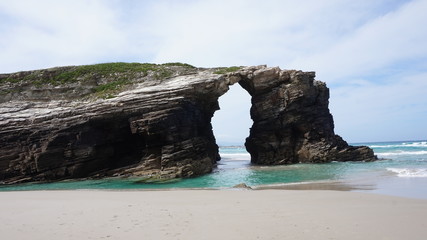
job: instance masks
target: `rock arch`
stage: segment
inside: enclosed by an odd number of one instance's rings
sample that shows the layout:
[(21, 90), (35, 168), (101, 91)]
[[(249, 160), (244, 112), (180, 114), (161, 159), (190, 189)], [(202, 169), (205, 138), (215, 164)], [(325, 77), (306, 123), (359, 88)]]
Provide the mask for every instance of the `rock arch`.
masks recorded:
[[(370, 148), (349, 146), (341, 137), (335, 135), (333, 120), (328, 108), (329, 90), (323, 82), (314, 80), (315, 73), (260, 66), (243, 68), (235, 72), (220, 74), (214, 69), (198, 69), (190, 74), (180, 74), (161, 81), (144, 81), (110, 99), (91, 101), (81, 101), (74, 99), (63, 99), (62, 88), (43, 89), (43, 94), (31, 88), (13, 98), (6, 96), (7, 101), (0, 101), (0, 181), (7, 183), (52, 180), (70, 178), (116, 176), (156, 176), (161, 178), (192, 177), (211, 172), (219, 158), (218, 149), (212, 129), (211, 120), (215, 111), (219, 109), (218, 98), (226, 92), (230, 85), (238, 83), (252, 96), (251, 118), (254, 122), (245, 144), (253, 164), (273, 165), (303, 162), (316, 163), (335, 161), (371, 161), (377, 159)], [(62, 69), (50, 69), (37, 72), (42, 78), (46, 71), (50, 77)], [(35, 97), (34, 93), (39, 94), (43, 99)], [(28, 73), (16, 73), (25, 77)], [(4, 79), (11, 75), (2, 75)], [(49, 93), (48, 100), (44, 93)], [(76, 89), (82, 86), (72, 86)]]

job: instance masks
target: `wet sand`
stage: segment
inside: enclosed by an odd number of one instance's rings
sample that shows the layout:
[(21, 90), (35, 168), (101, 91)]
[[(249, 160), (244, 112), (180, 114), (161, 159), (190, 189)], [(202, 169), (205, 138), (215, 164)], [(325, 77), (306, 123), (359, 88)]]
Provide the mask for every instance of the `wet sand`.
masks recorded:
[(279, 184), (261, 185), (252, 187), (253, 190), (274, 190), (272, 189), (281, 190), (322, 190), (345, 191), (367, 191), (374, 190), (375, 186), (372, 184), (363, 184), (357, 183), (357, 184), (340, 181), (319, 181), (315, 182), (311, 182), (293, 183)]
[(238, 190), (207, 191), (201, 190), (142, 191), (48, 191), (0, 192), (0, 231), (3, 239), (181, 239), (425, 239), (427, 231), (427, 200), (411, 199), (363, 193), (337, 191), (279, 190), (264, 190), (260, 191)]

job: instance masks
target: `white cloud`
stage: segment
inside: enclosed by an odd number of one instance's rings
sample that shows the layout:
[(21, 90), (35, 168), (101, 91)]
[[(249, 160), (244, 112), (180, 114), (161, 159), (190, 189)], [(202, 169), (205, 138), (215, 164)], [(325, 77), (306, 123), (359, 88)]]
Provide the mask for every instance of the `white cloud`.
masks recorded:
[(328, 48), (322, 49), (314, 54), (302, 56), (294, 61), (290, 66), (303, 66), (310, 69), (316, 69), (319, 77), (329, 82), (334, 82), (345, 81), (345, 79), (376, 74), (380, 71), (385, 71), (395, 64), (401, 64), (407, 61), (412, 61), (422, 58), (426, 62), (427, 50), (427, 45), (424, 43), (427, 38), (427, 29), (418, 26), (423, 23), (427, 22), (427, 14), (424, 13), (427, 8), (427, 1), (422, 0), (408, 3), (397, 10), (378, 17), (352, 32), (340, 41)]
[(8, 71), (17, 65), (24, 69), (33, 62), (39, 62), (34, 67), (56, 64), (80, 64), (98, 61), (133, 60), (162, 62), (181, 61), (200, 66), (249, 65), (265, 64), (287, 66), (312, 70), (318, 69), (316, 60), (313, 67), (306, 64), (290, 64), (300, 56), (310, 58), (311, 54), (334, 46), (337, 41), (376, 16), (377, 12), (384, 9), (384, 5), (396, 6), (395, 1), (370, 1), (366, 2), (334, 0), (317, 1), (313, 0), (297, 1), (266, 0), (261, 3), (255, 0), (241, 1), (237, 0), (175, 1), (102, 1), (98, 0), (86, 1), (79, 0), (67, 1), (40, 0), (36, 1), (27, 0), (18, 2), (0, 1), (0, 10), (13, 18), (1, 41), (4, 49), (11, 49), (2, 62), (2, 67)]
[[(170, 11), (170, 1), (166, 4), (162, 1), (155, 7), (153, 12), (154, 18), (160, 21), (154, 21), (153, 34), (159, 36), (162, 42), (155, 59), (159, 62), (182, 60), (190, 62), (196, 65), (208, 66), (229, 65), (253, 65), (262, 64), (281, 65), (285, 67), (300, 56), (306, 56), (332, 46), (337, 40), (372, 18), (379, 7), (382, 1), (370, 1), (362, 4), (358, 1), (340, 1), (336, 0), (322, 1), (265, 1), (261, 4), (257, 1), (192, 1), (190, 5), (177, 3), (173, 5), (174, 11)], [(306, 65), (294, 66), (298, 69)]]
[(68, 64), (81, 64), (93, 62), (98, 59), (120, 54), (118, 50), (125, 42), (120, 31), (115, 25), (115, 13), (100, 1), (1, 1), (0, 6), (2, 15), (9, 19), (8, 25), (2, 27), (2, 36), (0, 40), (2, 55), (0, 62), (2, 72), (14, 71), (26, 69)]

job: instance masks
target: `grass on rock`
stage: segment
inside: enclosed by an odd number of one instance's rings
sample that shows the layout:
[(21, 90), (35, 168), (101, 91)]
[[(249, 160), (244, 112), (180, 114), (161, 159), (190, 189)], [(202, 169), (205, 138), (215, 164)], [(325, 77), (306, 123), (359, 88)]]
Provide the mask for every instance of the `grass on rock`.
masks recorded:
[(77, 83), (87, 83), (97, 85), (92, 89), (97, 97), (108, 98), (112, 96), (119, 91), (126, 85), (133, 83), (134, 80), (138, 78), (140, 79), (149, 76), (153, 79), (160, 80), (171, 77), (174, 73), (173, 68), (178, 67), (186, 69), (196, 69), (191, 65), (177, 62), (161, 64), (143, 63), (132, 63), (117, 62), (113, 63), (105, 63), (89, 65), (62, 67), (11, 74), (6, 78), (1, 78), (0, 83), (23, 84), (31, 85), (38, 88), (48, 85), (55, 86)]
[(216, 71), (213, 73), (218, 74), (225, 74), (233, 72), (235, 72), (241, 69), (243, 67), (233, 66), (232, 67), (220, 68)]

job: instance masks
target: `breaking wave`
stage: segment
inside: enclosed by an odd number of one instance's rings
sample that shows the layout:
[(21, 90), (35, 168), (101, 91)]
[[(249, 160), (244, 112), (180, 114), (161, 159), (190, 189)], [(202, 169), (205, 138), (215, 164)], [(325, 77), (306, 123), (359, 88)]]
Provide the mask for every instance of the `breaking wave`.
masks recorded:
[(427, 142), (423, 141), (424, 142), (407, 142), (409, 143), (404, 142), (399, 144), (393, 144), (379, 145), (375, 144), (371, 145), (369, 144), (368, 146), (372, 148), (394, 148), (415, 147), (419, 147), (423, 148), (423, 147), (427, 148)]
[(391, 152), (375, 153), (379, 156), (391, 156), (408, 155), (422, 155), (427, 154), (427, 151), (423, 151), (425, 150), (421, 151), (399, 151)]
[(387, 168), (387, 171), (393, 172), (393, 173), (397, 174), (398, 177), (427, 177), (427, 168)]
[(221, 159), (234, 160), (250, 160), (250, 154), (248, 153), (220, 153)]

